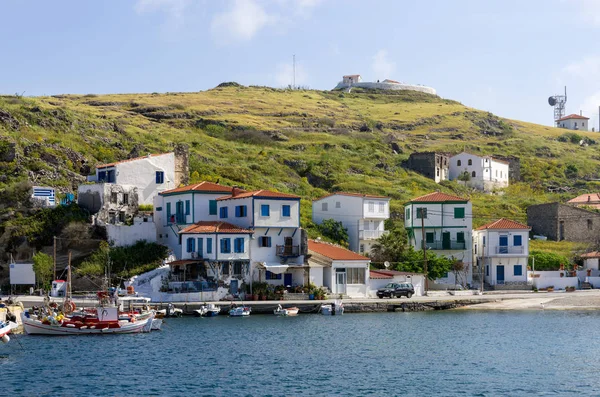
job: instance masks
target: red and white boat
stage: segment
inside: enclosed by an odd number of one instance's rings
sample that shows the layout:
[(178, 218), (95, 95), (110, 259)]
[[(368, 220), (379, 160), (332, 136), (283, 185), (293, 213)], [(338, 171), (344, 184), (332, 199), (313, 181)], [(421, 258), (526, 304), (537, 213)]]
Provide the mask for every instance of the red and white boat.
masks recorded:
[(12, 330), (13, 329), (18, 327), (18, 324), (10, 321), (6, 321), (4, 322), (0, 321), (0, 340), (4, 343), (8, 343), (10, 340), (9, 334)]

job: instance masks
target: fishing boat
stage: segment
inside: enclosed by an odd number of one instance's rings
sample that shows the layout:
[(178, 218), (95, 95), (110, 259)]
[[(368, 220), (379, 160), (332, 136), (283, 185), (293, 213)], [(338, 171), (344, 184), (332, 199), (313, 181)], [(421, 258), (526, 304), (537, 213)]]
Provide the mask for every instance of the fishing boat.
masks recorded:
[(18, 324), (14, 322), (10, 321), (0, 321), (0, 339), (3, 343), (7, 343), (11, 340), (8, 334), (14, 329), (18, 327)]
[(295, 316), (299, 313), (299, 308), (295, 307), (285, 308), (285, 309), (280, 305), (278, 305), (278, 308), (274, 310), (274, 314), (277, 316)]
[(154, 313), (154, 317), (152, 321), (151, 330), (160, 330), (163, 322), (163, 316), (157, 315), (156, 310), (151, 309), (149, 306), (151, 299), (146, 297), (128, 296), (124, 297), (118, 297), (119, 317), (120, 320), (126, 320), (134, 316), (139, 320), (146, 318), (152, 313)]
[(212, 317), (217, 316), (220, 312), (221, 310), (222, 309), (214, 304), (210, 303), (211, 304), (206, 304), (202, 306), (198, 309), (194, 311), (196, 316), (201, 317)]
[(335, 300), (333, 304), (323, 304), (321, 307), (321, 313), (324, 315), (342, 315), (344, 311), (344, 309), (343, 304), (341, 300)]
[(229, 311), (229, 316), (232, 317), (244, 317), (249, 316), (251, 312), (251, 308), (246, 306), (235, 306), (237, 307), (232, 307)]

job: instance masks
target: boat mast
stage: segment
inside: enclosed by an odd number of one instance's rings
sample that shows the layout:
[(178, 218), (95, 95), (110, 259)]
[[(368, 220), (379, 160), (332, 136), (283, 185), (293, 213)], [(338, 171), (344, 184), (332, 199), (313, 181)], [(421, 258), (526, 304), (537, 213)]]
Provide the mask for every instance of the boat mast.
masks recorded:
[(71, 280), (71, 250), (69, 250), (68, 255), (68, 264), (67, 281), (67, 285), (66, 298), (69, 302), (70, 301), (72, 297)]

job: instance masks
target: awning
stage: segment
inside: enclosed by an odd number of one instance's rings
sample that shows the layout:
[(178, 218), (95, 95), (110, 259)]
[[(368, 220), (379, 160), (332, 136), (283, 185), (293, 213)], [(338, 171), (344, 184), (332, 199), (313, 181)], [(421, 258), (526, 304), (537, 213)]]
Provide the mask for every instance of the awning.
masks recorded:
[(284, 265), (277, 263), (271, 263), (271, 264), (264, 262), (262, 262), (258, 264), (268, 271), (275, 274), (281, 274), (285, 272), (286, 272), (289, 267), (288, 265)]

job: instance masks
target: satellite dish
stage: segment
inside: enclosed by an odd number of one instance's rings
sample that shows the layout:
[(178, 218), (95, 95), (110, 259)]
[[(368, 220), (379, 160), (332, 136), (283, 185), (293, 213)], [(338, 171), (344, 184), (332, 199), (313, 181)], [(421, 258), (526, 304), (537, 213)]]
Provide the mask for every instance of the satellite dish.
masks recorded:
[(555, 106), (556, 102), (556, 98), (552, 96), (548, 98), (548, 102), (550, 106)]
[(390, 262), (389, 261), (385, 261), (384, 264), (385, 268), (388, 269), (390, 265)]

